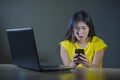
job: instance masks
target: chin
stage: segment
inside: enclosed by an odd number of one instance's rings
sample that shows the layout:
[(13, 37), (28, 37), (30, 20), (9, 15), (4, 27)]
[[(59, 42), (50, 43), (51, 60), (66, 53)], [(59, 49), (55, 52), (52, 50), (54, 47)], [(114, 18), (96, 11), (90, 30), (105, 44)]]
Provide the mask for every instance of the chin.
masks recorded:
[(78, 38), (77, 39), (78, 41), (82, 41), (82, 39)]

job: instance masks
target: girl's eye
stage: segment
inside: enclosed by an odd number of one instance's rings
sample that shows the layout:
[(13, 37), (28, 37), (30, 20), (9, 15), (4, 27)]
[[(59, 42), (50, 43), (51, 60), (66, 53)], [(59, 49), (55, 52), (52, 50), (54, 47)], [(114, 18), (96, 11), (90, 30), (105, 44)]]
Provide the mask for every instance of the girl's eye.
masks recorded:
[(82, 28), (83, 30), (87, 28)]
[(77, 27), (74, 28), (77, 30), (79, 30), (79, 28)]

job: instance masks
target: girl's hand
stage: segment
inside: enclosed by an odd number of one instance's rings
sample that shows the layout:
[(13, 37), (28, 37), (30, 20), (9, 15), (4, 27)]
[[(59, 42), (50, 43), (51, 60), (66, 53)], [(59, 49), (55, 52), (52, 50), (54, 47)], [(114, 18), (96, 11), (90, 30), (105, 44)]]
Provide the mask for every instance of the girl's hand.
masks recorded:
[(74, 58), (73, 56), (72, 64), (75, 66), (78, 66), (76, 65), (81, 64), (87, 67), (90, 67), (91, 65), (91, 64), (88, 58), (83, 54), (77, 55), (79, 54), (75, 54)]
[(76, 67), (79, 63), (80, 65), (80, 59), (78, 54), (75, 54), (72, 61), (75, 65)]
[(80, 64), (85, 65), (83, 66), (90, 67), (91, 66), (91, 62), (89, 60), (84, 54), (80, 54), (79, 58), (80, 60)]

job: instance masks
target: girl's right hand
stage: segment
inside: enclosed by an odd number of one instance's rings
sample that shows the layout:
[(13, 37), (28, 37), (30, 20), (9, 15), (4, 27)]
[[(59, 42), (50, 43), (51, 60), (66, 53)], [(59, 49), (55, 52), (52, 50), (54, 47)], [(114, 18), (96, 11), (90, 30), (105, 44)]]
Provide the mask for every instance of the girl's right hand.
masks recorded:
[(80, 59), (78, 54), (75, 54), (72, 61), (75, 65), (76, 67), (79, 63), (80, 65)]

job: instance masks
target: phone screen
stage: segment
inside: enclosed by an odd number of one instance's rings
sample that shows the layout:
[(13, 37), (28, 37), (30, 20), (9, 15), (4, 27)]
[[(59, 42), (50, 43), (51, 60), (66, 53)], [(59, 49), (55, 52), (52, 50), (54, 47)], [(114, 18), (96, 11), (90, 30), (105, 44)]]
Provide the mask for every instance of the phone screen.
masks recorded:
[(75, 53), (79, 55), (80, 55), (80, 53), (84, 54), (84, 49), (75, 49)]

